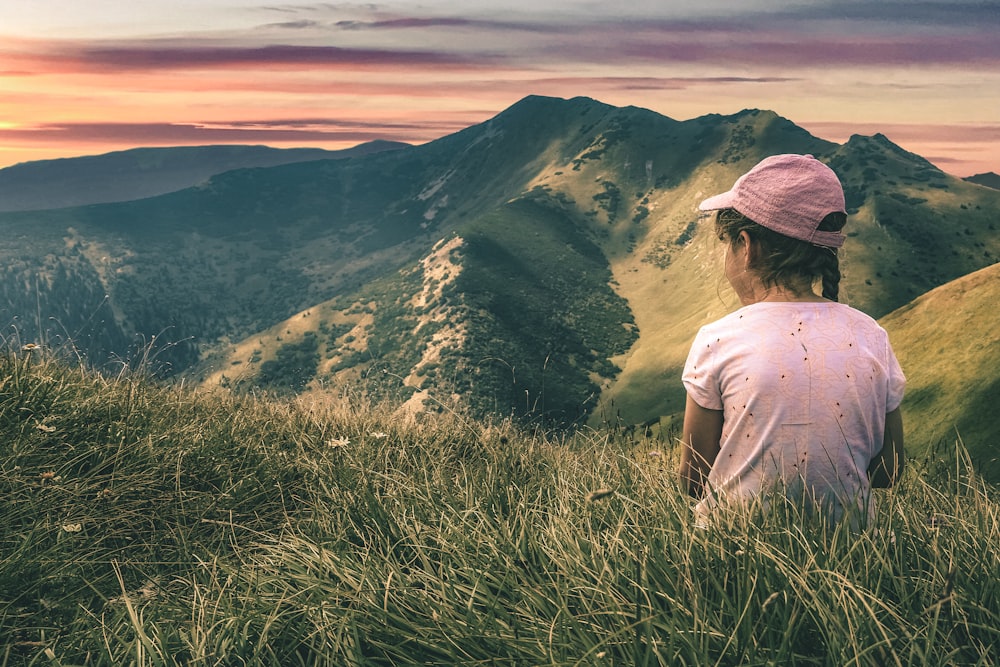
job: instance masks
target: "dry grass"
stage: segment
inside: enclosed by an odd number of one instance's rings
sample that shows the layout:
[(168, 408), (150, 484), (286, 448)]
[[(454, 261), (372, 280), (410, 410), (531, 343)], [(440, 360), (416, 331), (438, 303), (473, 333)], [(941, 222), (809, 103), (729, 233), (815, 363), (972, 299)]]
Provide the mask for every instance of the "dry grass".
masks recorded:
[(105, 379), (40, 358), (37, 352), (0, 357), (0, 664), (131, 665), (403, 665), (407, 664), (656, 665), (829, 665), (990, 664), (1000, 649), (1000, 510), (995, 491), (965, 468), (931, 483), (913, 471), (896, 491), (881, 496), (877, 527), (859, 534), (810, 522), (789, 506), (759, 516), (739, 516), (709, 531), (696, 528), (674, 481), (671, 443), (593, 431), (562, 437), (525, 432), (509, 422), (476, 422), (448, 412), (402, 424), (389, 409), (347, 395), (334, 405), (204, 396), (127, 377)]

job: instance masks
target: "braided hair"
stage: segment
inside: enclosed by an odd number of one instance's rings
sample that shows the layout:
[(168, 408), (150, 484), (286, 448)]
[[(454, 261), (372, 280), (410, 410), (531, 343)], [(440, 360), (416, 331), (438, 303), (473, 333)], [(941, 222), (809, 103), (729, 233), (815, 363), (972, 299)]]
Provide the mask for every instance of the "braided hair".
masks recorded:
[[(822, 281), (822, 296), (832, 301), (838, 301), (840, 276), (838, 253), (836, 248), (817, 246), (810, 243), (785, 236), (762, 226), (732, 208), (719, 210), (716, 216), (716, 230), (720, 239), (733, 243), (743, 231), (758, 242), (761, 249), (761, 255), (755, 267), (766, 287), (778, 286), (790, 288), (797, 279), (805, 278), (812, 282), (818, 279)], [(821, 231), (840, 231), (846, 223), (848, 217), (840, 211), (826, 215), (817, 228)]]

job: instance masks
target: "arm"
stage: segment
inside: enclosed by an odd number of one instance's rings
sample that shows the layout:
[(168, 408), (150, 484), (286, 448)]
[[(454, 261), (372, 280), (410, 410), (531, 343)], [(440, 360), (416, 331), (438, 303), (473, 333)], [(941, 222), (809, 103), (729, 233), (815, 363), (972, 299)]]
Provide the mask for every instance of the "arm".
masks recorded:
[(905, 456), (903, 442), (903, 423), (899, 407), (886, 415), (885, 430), (882, 449), (871, 462), (868, 469), (868, 475), (872, 487), (879, 488), (887, 488), (893, 486), (900, 476), (905, 464)]
[(695, 497), (701, 497), (705, 491), (705, 482), (719, 452), (723, 425), (723, 411), (705, 409), (699, 405), (688, 395), (686, 404), (682, 436), (682, 445), (679, 470), (682, 487)]

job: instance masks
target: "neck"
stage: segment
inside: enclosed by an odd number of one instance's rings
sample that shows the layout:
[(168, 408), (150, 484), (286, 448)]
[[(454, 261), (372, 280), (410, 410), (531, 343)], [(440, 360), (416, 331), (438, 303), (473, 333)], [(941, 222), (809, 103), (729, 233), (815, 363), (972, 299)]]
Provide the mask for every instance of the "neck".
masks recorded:
[(828, 300), (814, 292), (810, 286), (778, 286), (764, 287), (759, 281), (748, 294), (741, 298), (743, 305), (750, 305), (763, 302), (824, 302)]

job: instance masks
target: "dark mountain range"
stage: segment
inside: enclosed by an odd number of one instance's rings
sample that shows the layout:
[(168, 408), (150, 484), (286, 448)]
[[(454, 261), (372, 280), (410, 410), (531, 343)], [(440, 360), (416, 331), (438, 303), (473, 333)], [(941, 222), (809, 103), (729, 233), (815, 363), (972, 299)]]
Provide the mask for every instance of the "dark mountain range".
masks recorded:
[(276, 149), (264, 146), (229, 145), (134, 149), (93, 156), (27, 162), (0, 169), (0, 211), (37, 210), (141, 199), (197, 185), (213, 175), (241, 168), (266, 167), (311, 160), (353, 157), (408, 146), (397, 142), (374, 141), (341, 151), (332, 151), (310, 148)]
[(963, 180), (995, 189), (1000, 189), (1000, 175), (993, 172), (987, 172), (963, 178)]
[(843, 256), (842, 299), (878, 318), (945, 283), (993, 264), (1000, 254), (996, 224), (1000, 193), (950, 176), (881, 135), (853, 137), (843, 145), (824, 141), (769, 111), (747, 110), (730, 116), (712, 115), (681, 122), (637, 107), (616, 108), (591, 100), (529, 97), (482, 124), (427, 144), (338, 160), (322, 160), (221, 173), (194, 187), (137, 201), (0, 215), (0, 253), (6, 261), (0, 315), (10, 321), (10, 340), (59, 346), (69, 339), (96, 364), (112, 353), (122, 360), (151, 357), (166, 370), (214, 387), (264, 387), (280, 391), (391, 393), (417, 410), (466, 405), (475, 411), (570, 421), (641, 423), (676, 414), (684, 406), (679, 371), (696, 328), (738, 305), (722, 279), (720, 246), (696, 208), (702, 197), (727, 189), (738, 176), (768, 154), (807, 151), (829, 163), (844, 182), (852, 214)]

